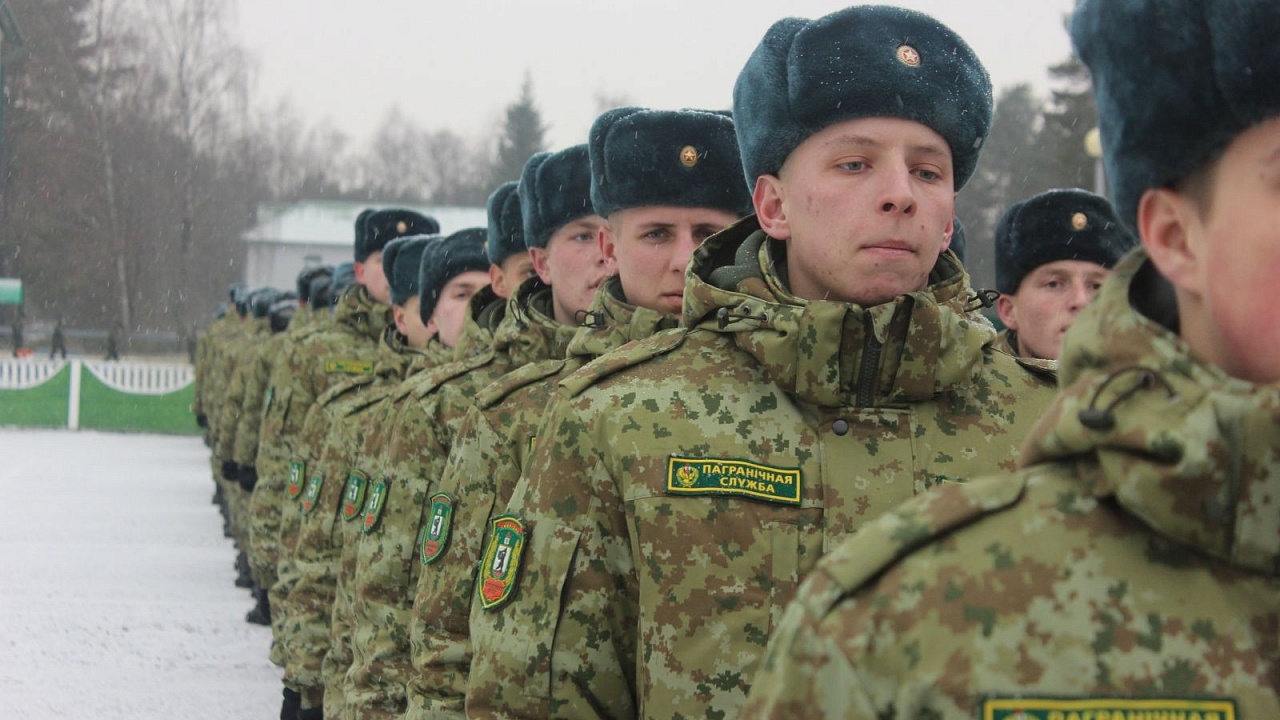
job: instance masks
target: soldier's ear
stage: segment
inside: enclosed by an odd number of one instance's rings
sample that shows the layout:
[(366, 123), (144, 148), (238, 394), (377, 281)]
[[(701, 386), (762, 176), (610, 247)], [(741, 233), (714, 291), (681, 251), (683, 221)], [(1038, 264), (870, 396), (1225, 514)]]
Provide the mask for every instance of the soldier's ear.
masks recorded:
[(1194, 200), (1182, 193), (1169, 188), (1153, 188), (1146, 191), (1139, 202), (1137, 218), (1141, 241), (1157, 270), (1179, 291), (1198, 297), (1203, 295), (1207, 288), (1203, 287), (1205, 254), (1209, 250), (1206, 246), (1205, 229)]
[(605, 262), (607, 272), (611, 275), (618, 275), (618, 266), (616, 254), (616, 239), (613, 233), (612, 223), (607, 219), (600, 227), (598, 233), (598, 240), (600, 249)]
[(781, 240), (789, 239), (791, 235), (787, 214), (785, 186), (776, 175), (762, 175), (757, 178), (752, 198), (758, 221), (762, 229), (770, 237)]
[(1001, 293), (996, 300), (996, 308), (997, 314), (1003, 324), (1009, 329), (1013, 331), (1018, 331), (1018, 326), (1015, 301), (1011, 296)]

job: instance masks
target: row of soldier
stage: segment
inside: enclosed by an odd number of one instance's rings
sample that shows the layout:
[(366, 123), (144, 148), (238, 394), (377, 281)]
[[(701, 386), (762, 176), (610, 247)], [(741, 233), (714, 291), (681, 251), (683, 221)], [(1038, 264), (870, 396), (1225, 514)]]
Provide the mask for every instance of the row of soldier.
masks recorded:
[(1280, 133), (1279, 57), (1266, 49), (1280, 12), (1261, 0), (1087, 0), (1076, 10), (1072, 39), (1093, 73), (1115, 206), (1084, 190), (1055, 190), (1013, 206), (998, 224), (996, 313), (1009, 329), (998, 335), (985, 315), (992, 296), (973, 289), (955, 250), (954, 197), (973, 173), (991, 121), (991, 85), (979, 59), (951, 29), (916, 11), (871, 5), (772, 26), (735, 84), (733, 113), (616, 108), (595, 119), (586, 144), (530, 158), (521, 177), (490, 195), (487, 227), (440, 236), (434, 220), (405, 210), (369, 211), (358, 217), (350, 288), (318, 269), (300, 274), (298, 301), (332, 312), (298, 310), (289, 329), (270, 337), (238, 314), (275, 326), (293, 298), (251, 293), (202, 339), (195, 411), (209, 430), (215, 476), (272, 636), (271, 660), (284, 669), (283, 718), (632, 717), (1260, 717), (1277, 715), (1276, 578), (1280, 549), (1274, 440), (1280, 356), (1265, 290), (1274, 264)]

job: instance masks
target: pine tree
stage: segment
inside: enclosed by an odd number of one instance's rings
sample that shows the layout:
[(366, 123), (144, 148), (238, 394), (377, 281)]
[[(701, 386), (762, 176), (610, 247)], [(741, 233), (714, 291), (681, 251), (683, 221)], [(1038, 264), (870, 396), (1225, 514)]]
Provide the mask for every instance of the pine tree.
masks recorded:
[(498, 144), (497, 152), (490, 176), (491, 188), (505, 182), (518, 180), (525, 164), (530, 156), (545, 149), (545, 133), (547, 129), (534, 102), (531, 78), (526, 72), (519, 99), (506, 108), (506, 119)]

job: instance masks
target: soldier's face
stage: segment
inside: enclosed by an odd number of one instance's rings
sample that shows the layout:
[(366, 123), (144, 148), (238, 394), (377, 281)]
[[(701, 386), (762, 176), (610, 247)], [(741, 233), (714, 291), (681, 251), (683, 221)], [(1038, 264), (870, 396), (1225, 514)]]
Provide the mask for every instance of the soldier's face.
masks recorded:
[(791, 290), (799, 297), (812, 300), (827, 299), (871, 306), (924, 288), (940, 253), (948, 246), (953, 228), (954, 180), (950, 147), (940, 135), (920, 123), (893, 118), (861, 118), (837, 123), (809, 137), (791, 153), (777, 176), (767, 175), (758, 178), (753, 198), (762, 227), (770, 236), (786, 242)]
[(501, 265), (490, 265), (489, 272), (489, 278), (495, 294), (503, 298), (509, 298), (520, 284), (535, 274), (533, 262), (529, 252), (518, 252), (504, 259)]
[(437, 334), (441, 343), (450, 348), (455, 346), (461, 333), (471, 297), (477, 292), (489, 284), (489, 274), (481, 271), (469, 271), (453, 277), (445, 285), (427, 326), (428, 331)]
[(592, 215), (574, 221), (556, 230), (550, 237), (546, 248), (530, 248), (536, 272), (543, 281), (551, 286), (556, 321), (562, 324), (578, 325), (577, 314), (588, 309), (597, 287), (608, 275), (598, 239), (599, 232), (605, 221), (598, 216)]
[(393, 315), (397, 328), (407, 339), (408, 343), (411, 347), (423, 348), (434, 334), (421, 320), (419, 309), (420, 305), (420, 298), (415, 294), (409, 298), (401, 305), (393, 306)]
[(632, 304), (665, 313), (680, 314), (685, 282), (685, 269), (694, 250), (707, 238), (739, 219), (732, 213), (716, 209), (651, 206), (618, 211), (611, 215), (601, 231), (600, 238), (601, 248), (610, 272), (618, 275), (627, 299)]
[(370, 297), (376, 301), (385, 305), (390, 305), (390, 293), (389, 282), (385, 275), (382, 264), (382, 251), (375, 251), (364, 262), (355, 263), (353, 267), (357, 283), (365, 287)]
[(1280, 306), (1276, 302), (1276, 283), (1280, 273), (1280, 117), (1255, 126), (1237, 136), (1219, 158), (1200, 200), (1173, 190), (1152, 190), (1144, 196), (1139, 209), (1140, 234), (1156, 266), (1178, 291), (1180, 332), (1197, 358), (1215, 365), (1235, 377), (1263, 385), (1280, 381)]
[(1060, 260), (1040, 266), (1026, 276), (1015, 294), (1001, 295), (997, 302), (997, 311), (1003, 323), (1017, 334), (1020, 352), (1024, 355), (1044, 359), (1058, 359), (1063, 336), (1081, 311), (1093, 298), (1110, 271), (1096, 263), (1074, 260)]

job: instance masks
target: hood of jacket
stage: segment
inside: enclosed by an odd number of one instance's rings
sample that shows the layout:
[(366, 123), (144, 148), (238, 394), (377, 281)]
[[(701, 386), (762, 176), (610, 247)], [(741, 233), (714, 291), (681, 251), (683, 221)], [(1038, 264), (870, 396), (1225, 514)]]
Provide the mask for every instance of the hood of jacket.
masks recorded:
[(380, 341), (386, 328), (394, 325), (391, 306), (374, 301), (362, 285), (354, 285), (340, 297), (334, 308), (333, 319), (335, 323), (346, 327), (359, 336), (374, 342)]
[(562, 358), (578, 327), (559, 323), (554, 319), (553, 300), (550, 288), (534, 276), (522, 283), (508, 300), (505, 316), (493, 333), (493, 347), (495, 352), (507, 355), (515, 368), (540, 360)]
[(949, 250), (940, 256), (926, 288), (871, 307), (841, 302), (799, 299), (787, 289), (784, 246), (761, 231), (754, 216), (750, 216), (705, 241), (693, 256), (686, 282), (683, 323), (689, 328), (730, 335), (738, 346), (756, 358), (772, 381), (792, 395), (820, 406), (866, 406), (924, 401), (947, 389), (974, 384), (997, 333), (980, 311), (981, 302), (961, 264)]
[(589, 361), (631, 341), (648, 337), (660, 331), (678, 327), (680, 319), (676, 316), (631, 304), (626, 300), (619, 276), (611, 276), (601, 283), (586, 314), (582, 328), (578, 329), (567, 349), (567, 356)]
[(1023, 452), (1023, 464), (1072, 461), (1094, 497), (1111, 499), (1161, 535), (1232, 564), (1275, 576), (1280, 566), (1280, 385), (1258, 386), (1229, 376), (1217, 367), (1198, 362), (1178, 334), (1176, 302), (1170, 285), (1158, 274), (1141, 248), (1121, 260), (1094, 300), (1067, 333), (1059, 363), (1061, 393), (1030, 436)]

